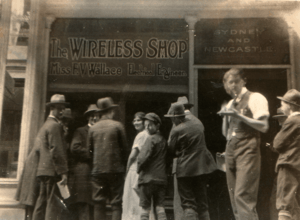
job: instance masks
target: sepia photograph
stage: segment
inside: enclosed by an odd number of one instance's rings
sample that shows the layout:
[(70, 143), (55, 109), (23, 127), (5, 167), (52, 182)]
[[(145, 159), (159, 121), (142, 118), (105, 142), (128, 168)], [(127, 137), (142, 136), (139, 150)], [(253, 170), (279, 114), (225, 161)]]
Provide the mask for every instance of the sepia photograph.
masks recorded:
[(0, 220), (300, 220), (300, 0), (0, 0)]

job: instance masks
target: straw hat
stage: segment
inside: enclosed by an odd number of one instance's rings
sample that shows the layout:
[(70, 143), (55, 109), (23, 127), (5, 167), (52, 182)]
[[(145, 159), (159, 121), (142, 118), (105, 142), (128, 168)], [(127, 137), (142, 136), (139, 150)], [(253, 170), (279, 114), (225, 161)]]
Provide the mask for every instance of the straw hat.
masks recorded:
[(68, 104), (70, 103), (65, 102), (65, 96), (60, 94), (55, 94), (51, 97), (50, 102), (46, 103), (46, 106), (51, 106), (57, 104), (69, 105)]

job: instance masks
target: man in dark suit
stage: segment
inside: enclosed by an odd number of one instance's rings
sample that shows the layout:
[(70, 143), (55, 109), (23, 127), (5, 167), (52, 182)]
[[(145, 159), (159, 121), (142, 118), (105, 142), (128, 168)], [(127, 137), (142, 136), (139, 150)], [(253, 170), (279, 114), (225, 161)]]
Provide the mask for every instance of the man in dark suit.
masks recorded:
[[(173, 167), (172, 172), (174, 176), (174, 197), (173, 202), (174, 210), (175, 220), (181, 220), (183, 217), (183, 210), (181, 206), (181, 202), (180, 197), (178, 191), (178, 186), (176, 172), (177, 158), (174, 158), (173, 161)], [(190, 110), (194, 105), (188, 102), (188, 100), (186, 96), (181, 96), (183, 97), (178, 97), (177, 102), (178, 103), (183, 105), (184, 107), (185, 117), (190, 120), (192, 120), (195, 122), (199, 122), (203, 130), (204, 130), (204, 127), (201, 121), (190, 112)], [(173, 129), (175, 127), (174, 123), (173, 125)]]
[(54, 94), (51, 98), (50, 102), (46, 105), (50, 107), (50, 114), (46, 121), (39, 131), (35, 141), (33, 149), (38, 150), (39, 154), (39, 158), (37, 166), (37, 171), (36, 175), (39, 183), (39, 196), (36, 202), (33, 214), (33, 220), (47, 220), (60, 219), (61, 208), (57, 199), (60, 194), (56, 183), (60, 180), (62, 185), (67, 185), (67, 174), (68, 170), (67, 161), (67, 157), (65, 143), (63, 139), (63, 129), (59, 120), (62, 116), (66, 104), (64, 95)]
[(295, 219), (296, 211), (299, 207), (300, 195), (299, 197), (300, 179), (300, 107), (300, 92), (294, 89), (290, 89), (283, 97), (278, 97), (281, 101), (281, 108), (284, 114), (289, 117), (284, 122), (280, 131), (276, 136), (274, 140), (274, 148), (279, 154), (276, 166), (276, 172), (278, 172), (276, 202), (276, 206), (279, 211), (279, 216), (278, 220), (288, 220)]
[(217, 169), (214, 159), (208, 150), (205, 143), (203, 126), (197, 121), (186, 118), (183, 105), (179, 103), (173, 103), (165, 117), (170, 117), (175, 126), (171, 131), (168, 143), (169, 149), (174, 156), (177, 157), (176, 172), (178, 184), (178, 190), (181, 200), (181, 205), (184, 211), (184, 219), (191, 220), (203, 219), (204, 220), (209, 220), (208, 205), (206, 190), (206, 174), (211, 173)]
[(88, 134), (88, 145), (93, 153), (92, 186), (93, 184), (93, 199), (95, 203), (94, 210), (94, 218), (104, 220), (106, 219), (106, 200), (109, 199), (112, 207), (112, 220), (120, 220), (122, 212), (122, 199), (124, 179), (124, 175), (126, 168), (126, 162), (128, 154), (126, 145), (127, 145), (126, 137), (123, 125), (119, 122), (113, 120), (114, 110), (117, 106), (113, 104), (112, 98), (107, 97), (97, 100), (97, 106), (102, 116), (99, 122), (90, 128)]
[(70, 164), (69, 179), (68, 183), (70, 190), (71, 194), (70, 205), (71, 209), (72, 219), (81, 220), (92, 220), (92, 214), (93, 208), (91, 182), (90, 177), (92, 166), (90, 153), (87, 144), (87, 137), (89, 128), (93, 126), (99, 119), (99, 110), (95, 104), (91, 104), (87, 110), (84, 114), (88, 121), (88, 124), (84, 126), (79, 128), (75, 131), (71, 142), (70, 149)]

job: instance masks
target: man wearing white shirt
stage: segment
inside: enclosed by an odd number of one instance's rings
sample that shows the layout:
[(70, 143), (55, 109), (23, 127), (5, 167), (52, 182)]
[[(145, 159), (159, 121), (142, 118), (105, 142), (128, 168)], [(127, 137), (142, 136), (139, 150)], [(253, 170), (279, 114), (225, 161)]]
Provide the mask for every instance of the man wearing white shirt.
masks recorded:
[(227, 183), (232, 206), (236, 220), (259, 220), (256, 209), (258, 189), (260, 176), (261, 157), (260, 152), (260, 132), (267, 132), (269, 126), (268, 121), (269, 116), (268, 103), (265, 97), (259, 93), (249, 92), (245, 86), (246, 80), (242, 69), (233, 68), (226, 72), (223, 78), (223, 82), (226, 92), (233, 98), (219, 113), (223, 117), (223, 124), (222, 131), (227, 140), (226, 152), (225, 154)]

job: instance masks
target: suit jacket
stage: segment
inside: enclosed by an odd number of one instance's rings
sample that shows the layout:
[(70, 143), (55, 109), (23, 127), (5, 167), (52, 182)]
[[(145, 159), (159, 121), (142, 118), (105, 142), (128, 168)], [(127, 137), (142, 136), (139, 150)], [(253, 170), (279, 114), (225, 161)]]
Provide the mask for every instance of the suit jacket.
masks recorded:
[(70, 148), (70, 163), (68, 180), (68, 184), (71, 194), (70, 203), (84, 202), (86, 203), (93, 204), (92, 199), (92, 188), (90, 176), (91, 172), (91, 158), (88, 146), (87, 145), (87, 139), (89, 127), (90, 126), (86, 125), (77, 129), (74, 133), (71, 143)]
[(61, 125), (57, 119), (50, 117), (48, 117), (46, 121), (39, 131), (34, 143), (34, 148), (38, 148), (40, 156), (37, 171), (37, 176), (54, 176), (63, 174), (68, 172), (67, 155), (65, 143), (63, 137), (63, 129)]
[(278, 153), (279, 151), (279, 155), (276, 166), (276, 172), (278, 171), (278, 167), (282, 165), (287, 165), (294, 168), (300, 171), (300, 158), (299, 160), (300, 154), (300, 115), (297, 115), (287, 118), (278, 134), (276, 136), (274, 140), (274, 144), (273, 146)]
[(197, 176), (210, 173), (216, 170), (217, 168), (216, 164), (211, 154), (208, 150), (206, 146), (204, 134), (204, 126), (200, 121), (188, 119), (190, 117), (186, 117), (183, 122), (178, 125), (171, 130), (169, 139), (168, 143), (169, 149), (177, 158), (178, 156), (177, 162), (176, 173), (177, 177), (188, 177)]
[(143, 145), (138, 156), (137, 161), (137, 171), (139, 174), (139, 181), (138, 179), (139, 184), (151, 183), (167, 185), (166, 163), (166, 159), (167, 147), (166, 140), (158, 133), (152, 135), (148, 135), (146, 140)]
[(100, 121), (99, 121), (90, 128), (88, 134), (88, 145), (90, 149), (93, 153), (93, 164), (92, 175), (96, 175), (106, 173), (121, 173), (125, 172), (126, 166), (126, 161), (128, 157), (128, 153), (126, 137), (125, 132), (123, 125), (119, 122), (114, 120), (102, 117)]

